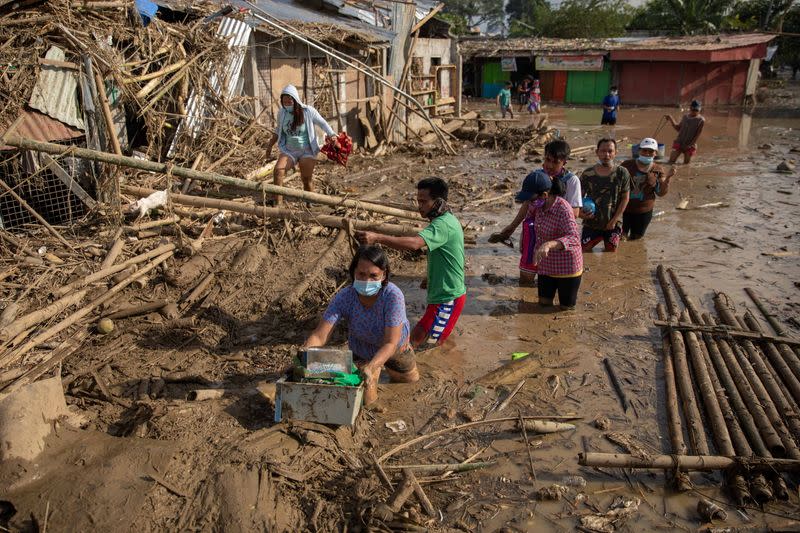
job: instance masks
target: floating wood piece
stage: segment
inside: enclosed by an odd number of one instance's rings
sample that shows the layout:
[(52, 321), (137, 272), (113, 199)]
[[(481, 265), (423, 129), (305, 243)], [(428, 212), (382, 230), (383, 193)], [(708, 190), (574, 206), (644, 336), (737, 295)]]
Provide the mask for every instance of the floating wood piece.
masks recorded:
[(524, 385), (526, 380), (522, 379), (517, 385), (508, 395), (497, 408), (496, 411), (498, 413), (507, 408), (512, 400), (521, 389)]
[(464, 472), (488, 467), (497, 464), (496, 461), (491, 461), (487, 462), (461, 463), (429, 464), (388, 465), (383, 466), (388, 470), (411, 470), (428, 474), (442, 474), (446, 472)]
[(732, 468), (740, 468), (744, 470), (791, 472), (800, 472), (800, 460), (790, 459), (747, 457), (728, 457), (705, 455), (694, 456), (680, 455), (657, 455), (644, 458), (632, 455), (588, 452), (590, 453), (579, 453), (578, 463), (582, 466), (613, 468), (631, 468), (671, 470), (677, 468), (690, 471), (703, 471), (724, 470)]
[(732, 247), (740, 249), (744, 249), (742, 246), (735, 242), (729, 239), (725, 238), (721, 238), (710, 236), (708, 236), (708, 239), (725, 244), (726, 244)]
[(113, 241), (109, 249), (109, 250), (100, 266), (100, 270), (111, 267), (124, 248), (125, 242), (121, 237), (122, 230), (120, 227), (114, 236)]
[(603, 362), (613, 386), (618, 395), (624, 412), (627, 412), (630, 404), (626, 394), (613, 367), (611, 362), (608, 358), (604, 358)]
[(54, 159), (50, 155), (45, 153), (41, 153), (41, 157), (45, 164), (45, 168), (49, 168), (58, 179), (67, 186), (70, 191), (77, 197), (91, 210), (96, 209), (97, 203), (63, 167)]

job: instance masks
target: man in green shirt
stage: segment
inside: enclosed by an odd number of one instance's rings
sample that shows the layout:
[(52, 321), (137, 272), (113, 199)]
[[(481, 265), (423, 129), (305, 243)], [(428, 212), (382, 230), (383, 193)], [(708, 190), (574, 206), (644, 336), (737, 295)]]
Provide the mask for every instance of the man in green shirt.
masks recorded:
[(356, 238), (363, 244), (379, 244), (400, 250), (412, 251), (428, 248), (427, 280), (427, 311), (411, 332), (411, 344), (417, 350), (423, 343), (441, 344), (449, 337), (464, 307), (466, 296), (464, 265), (465, 261), (464, 238), (461, 224), (447, 205), (448, 185), (442, 178), (428, 176), (417, 183), (417, 201), (420, 214), (432, 222), (417, 235), (409, 237), (395, 237), (369, 232), (356, 231)]

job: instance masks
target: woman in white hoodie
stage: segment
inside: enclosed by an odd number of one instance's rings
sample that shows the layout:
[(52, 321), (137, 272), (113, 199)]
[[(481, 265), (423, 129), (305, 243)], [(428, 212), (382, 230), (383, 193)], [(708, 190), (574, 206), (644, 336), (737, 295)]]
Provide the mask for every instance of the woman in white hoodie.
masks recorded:
[[(320, 150), (320, 143), (317, 138), (315, 126), (319, 126), (324, 131), (326, 139), (336, 135), (332, 128), (316, 109), (309, 105), (304, 105), (300, 99), (297, 89), (292, 85), (287, 85), (281, 92), (280, 101), (281, 105), (278, 115), (276, 131), (267, 147), (267, 159), (271, 156), (273, 146), (277, 143), (280, 152), (274, 169), (274, 184), (282, 185), (286, 170), (298, 165), (305, 191), (313, 191), (312, 179), (315, 166), (317, 162), (316, 157)], [(283, 198), (277, 195), (276, 202), (281, 203)]]

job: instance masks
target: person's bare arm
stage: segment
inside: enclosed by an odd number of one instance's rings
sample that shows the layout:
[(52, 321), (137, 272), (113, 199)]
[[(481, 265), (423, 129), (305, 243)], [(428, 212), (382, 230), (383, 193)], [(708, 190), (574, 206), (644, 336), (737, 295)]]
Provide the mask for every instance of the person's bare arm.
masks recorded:
[(515, 218), (504, 229), (499, 232), (506, 238), (510, 237), (514, 232), (522, 221), (524, 220), (528, 210), (529, 202), (527, 201), (522, 203)]
[(402, 338), (402, 325), (391, 327), (386, 327), (384, 334), (383, 344), (370, 361), (361, 367), (361, 371), (365, 378), (365, 394), (364, 398), (365, 404), (371, 403), (377, 399), (377, 385), (382, 366), (396, 353), (398, 345)]
[(368, 245), (373, 244), (379, 244), (403, 251), (414, 251), (419, 250), (426, 246), (424, 239), (419, 236), (398, 237), (385, 235), (373, 232), (357, 231), (355, 234), (357, 240), (362, 244)]
[(303, 348), (323, 347), (329, 339), (335, 324), (330, 323), (323, 319), (321, 319), (315, 330), (311, 333), (303, 345)]
[(673, 128), (677, 131), (681, 130), (680, 129), (680, 125), (679, 124), (675, 122), (674, 118), (670, 115), (665, 113), (664, 118), (668, 120)]
[(629, 191), (626, 191), (616, 210), (613, 216), (609, 221), (606, 227), (606, 230), (612, 230), (616, 225), (622, 218), (624, 212), (629, 202)]
[(667, 171), (666, 175), (662, 175), (662, 176), (658, 183), (658, 187), (656, 190), (656, 196), (662, 197), (666, 195), (669, 191), (670, 181), (676, 172), (676, 168), (673, 166)]

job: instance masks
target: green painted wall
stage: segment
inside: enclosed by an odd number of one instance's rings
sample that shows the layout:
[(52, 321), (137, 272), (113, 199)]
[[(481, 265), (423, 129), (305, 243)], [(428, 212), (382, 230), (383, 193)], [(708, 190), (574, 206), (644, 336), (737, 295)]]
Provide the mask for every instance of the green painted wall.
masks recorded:
[(568, 73), (567, 88), (565, 102), (572, 104), (595, 104), (599, 105), (607, 94), (611, 83), (611, 75), (610, 66), (607, 61), (603, 71), (571, 71)]
[(482, 87), (481, 96), (484, 98), (495, 98), (501, 89), (505, 86), (505, 82), (511, 80), (511, 72), (502, 70), (500, 62), (483, 63), (482, 78)]

